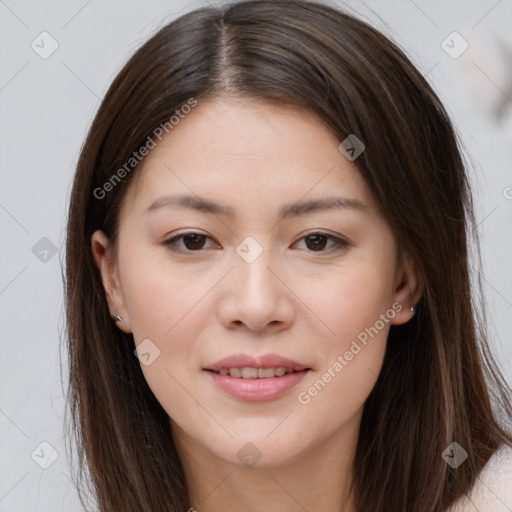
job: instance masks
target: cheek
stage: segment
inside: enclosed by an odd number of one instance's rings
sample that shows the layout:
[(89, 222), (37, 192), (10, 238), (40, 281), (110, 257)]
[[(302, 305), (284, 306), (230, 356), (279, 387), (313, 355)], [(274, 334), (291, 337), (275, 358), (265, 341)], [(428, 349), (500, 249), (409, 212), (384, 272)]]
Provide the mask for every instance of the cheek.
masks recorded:
[(296, 395), (297, 401), (306, 413), (303, 417), (305, 424), (312, 423), (311, 428), (317, 427), (315, 418), (329, 418), (330, 425), (329, 429), (333, 432), (340, 428), (351, 418), (360, 411), (373, 388), (380, 372), (384, 358), (391, 319), (395, 316), (391, 307), (389, 290), (375, 279), (351, 279), (357, 275), (351, 274), (351, 278), (342, 280), (338, 287), (333, 287), (320, 310), (322, 319), (334, 333), (318, 340), (317, 351), (321, 356), (321, 363), (308, 381), (298, 389)]
[[(393, 267), (387, 263), (384, 256), (379, 260), (375, 258), (359, 258), (357, 262), (349, 263), (331, 273), (330, 279), (316, 283), (304, 282), (305, 302), (313, 306), (319, 320), (328, 327), (327, 334), (323, 339), (330, 345), (335, 346), (337, 350), (345, 350), (358, 335), (374, 325), (391, 308), (393, 299)], [(379, 322), (379, 330), (383, 328)]]
[(392, 307), (393, 297), (393, 274), (392, 258), (387, 259), (385, 253), (379, 258), (375, 252), (374, 256), (362, 257), (336, 272), (328, 288), (322, 292), (321, 288), (309, 287), (308, 301), (315, 304), (318, 316), (329, 328), (329, 334), (318, 339), (318, 353), (322, 354), (320, 367), (313, 378), (299, 389), (298, 402), (318, 411), (331, 409), (333, 415), (337, 416), (340, 421), (361, 408), (372, 389), (380, 372), (385, 353), (388, 334), (392, 319), (395, 315), (395, 311)]
[(207, 301), (205, 296), (215, 285), (219, 278), (216, 272), (202, 273), (196, 269), (188, 268), (182, 265), (173, 264), (160, 254), (156, 256), (149, 250), (147, 255), (141, 252), (134, 252), (124, 259), (122, 277), (124, 298), (133, 330), (134, 337), (137, 342), (145, 338), (154, 338), (161, 341), (171, 342), (182, 324), (190, 324), (190, 320), (193, 316), (195, 322), (205, 318), (204, 314), (197, 314)]
[(207, 292), (212, 290), (222, 275), (216, 276), (217, 272), (211, 272), (201, 277), (199, 272), (192, 273), (183, 267), (171, 265), (162, 258), (154, 260), (136, 251), (125, 250), (125, 256), (121, 270), (124, 297), (136, 345), (144, 348), (144, 353), (150, 353), (148, 365), (141, 357), (141, 368), (150, 388), (168, 412), (172, 411), (179, 416), (194, 410), (198, 404), (192, 400), (185, 406), (184, 386), (188, 390), (191, 377), (200, 365), (201, 345), (201, 333), (205, 331), (208, 320), (212, 314)]

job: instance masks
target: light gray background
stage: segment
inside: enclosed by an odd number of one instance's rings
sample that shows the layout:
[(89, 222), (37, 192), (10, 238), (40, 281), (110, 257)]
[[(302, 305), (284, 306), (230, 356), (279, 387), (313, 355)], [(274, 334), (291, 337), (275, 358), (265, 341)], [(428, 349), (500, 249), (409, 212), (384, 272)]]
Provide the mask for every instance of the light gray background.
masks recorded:
[[(165, 22), (206, 2), (171, 1), (143, 1), (57, 0), (45, 1), (0, 0), (0, 34), (1, 62), (0, 73), (1, 151), (0, 224), (1, 228), (0, 293), (1, 356), (0, 361), (0, 512), (69, 512), (81, 510), (71, 481), (63, 441), (63, 396), (59, 365), (59, 338), (63, 323), (61, 265), (63, 251), (66, 205), (77, 157), (87, 130), (109, 84), (132, 52)], [(512, 327), (512, 277), (509, 266), (512, 259), (512, 77), (509, 71), (512, 67), (512, 1), (376, 0), (364, 3), (352, 1), (347, 4), (401, 45), (433, 86), (446, 105), (471, 156), (471, 175), (475, 186), (478, 219), (484, 254), (485, 293), (488, 301), (491, 332), (498, 357), (508, 379), (512, 382), (512, 351), (509, 334)], [(455, 30), (470, 44), (467, 50), (455, 60), (446, 53), (440, 44)], [(51, 444), (58, 454), (57, 460), (44, 470), (30, 456), (42, 441)], [(32, 41), (42, 46), (39, 35), (45, 30), (58, 42), (58, 49), (45, 60), (31, 48)], [(31, 249), (45, 236), (61, 251), (44, 263)], [(47, 446), (35, 450), (41, 460), (50, 455)], [(447, 40), (453, 52), (463, 47)]]

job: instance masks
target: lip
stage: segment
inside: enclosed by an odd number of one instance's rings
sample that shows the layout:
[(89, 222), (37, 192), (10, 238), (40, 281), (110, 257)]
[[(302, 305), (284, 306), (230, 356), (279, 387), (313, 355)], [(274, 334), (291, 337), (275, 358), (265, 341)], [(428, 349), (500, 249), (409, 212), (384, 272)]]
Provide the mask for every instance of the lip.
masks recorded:
[(273, 400), (278, 398), (291, 388), (297, 385), (305, 376), (310, 369), (292, 373), (279, 377), (261, 379), (259, 378), (251, 378), (249, 379), (232, 377), (228, 375), (221, 375), (212, 371), (205, 370), (206, 373), (220, 389), (232, 396), (241, 400), (253, 402), (260, 402)]
[(283, 367), (292, 369), (297, 372), (301, 372), (309, 368), (308, 366), (287, 358), (282, 357), (276, 354), (267, 354), (255, 357), (245, 354), (236, 354), (222, 359), (204, 368), (204, 370), (211, 370), (217, 372), (224, 368), (240, 368), (244, 367), (261, 368)]
[[(299, 383), (312, 368), (287, 358), (272, 354), (255, 357), (244, 354), (238, 354), (220, 360), (213, 364), (203, 369), (206, 373), (221, 390), (233, 397), (244, 401), (255, 402), (261, 402), (277, 399)], [(290, 373), (283, 376), (263, 379), (257, 378), (237, 378), (217, 373), (221, 368), (241, 368), (244, 367), (262, 368), (283, 367), (293, 369), (295, 373)]]

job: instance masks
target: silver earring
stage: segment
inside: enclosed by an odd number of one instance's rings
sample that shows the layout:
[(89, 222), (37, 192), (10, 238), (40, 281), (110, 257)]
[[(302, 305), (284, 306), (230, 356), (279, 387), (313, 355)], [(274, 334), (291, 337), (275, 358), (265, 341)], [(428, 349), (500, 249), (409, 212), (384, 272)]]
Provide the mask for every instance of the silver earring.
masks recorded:
[(123, 323), (122, 319), (118, 314), (114, 314), (113, 317), (113, 321), (117, 323), (119, 320), (122, 324)]
[(411, 312), (414, 312), (416, 308), (413, 306), (411, 306), (410, 309)]

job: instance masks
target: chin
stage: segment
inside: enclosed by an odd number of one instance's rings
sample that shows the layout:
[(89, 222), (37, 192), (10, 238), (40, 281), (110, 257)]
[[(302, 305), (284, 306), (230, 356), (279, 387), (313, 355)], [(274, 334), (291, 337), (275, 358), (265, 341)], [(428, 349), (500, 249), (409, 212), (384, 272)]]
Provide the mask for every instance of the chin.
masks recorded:
[(229, 464), (235, 465), (240, 468), (249, 468), (268, 469), (289, 464), (293, 462), (294, 458), (299, 456), (298, 443), (291, 443), (288, 438), (288, 444), (283, 444), (283, 440), (277, 437), (272, 440), (272, 435), (266, 439), (264, 435), (254, 433), (255, 435), (236, 436), (220, 446), (217, 446), (213, 451), (213, 455)]

